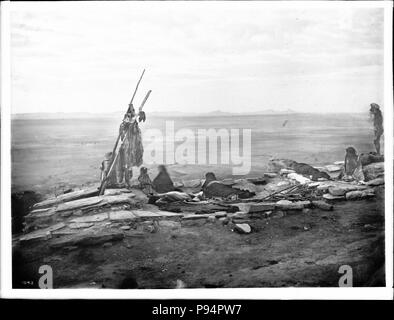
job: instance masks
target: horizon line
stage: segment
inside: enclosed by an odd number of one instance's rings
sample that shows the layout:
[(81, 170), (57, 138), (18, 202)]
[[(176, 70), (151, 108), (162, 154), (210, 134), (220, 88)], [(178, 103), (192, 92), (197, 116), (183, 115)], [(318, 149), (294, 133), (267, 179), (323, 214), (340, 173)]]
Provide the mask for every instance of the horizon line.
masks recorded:
[[(291, 110), (275, 111), (271, 109), (267, 109), (262, 111), (242, 112), (236, 112), (217, 110), (202, 112), (191, 112), (175, 110), (163, 111), (157, 111), (145, 112), (148, 113), (154, 113), (158, 114), (163, 113), (177, 113), (195, 115), (199, 115), (217, 113), (240, 115), (261, 114), (263, 113), (272, 114), (299, 113), (310, 114), (363, 114), (369, 110), (356, 112), (346, 111), (345, 112), (337, 111), (332, 112), (328, 111), (321, 112), (315, 111), (301, 111)], [(86, 111), (64, 112), (61, 111), (57, 112), (26, 112), (10, 113), (11, 116), (20, 115), (32, 115), (47, 114), (51, 115), (62, 114), (70, 115), (75, 114), (110, 115), (120, 113), (124, 114), (124, 111), (118, 110), (120, 111), (106, 112), (92, 112)]]

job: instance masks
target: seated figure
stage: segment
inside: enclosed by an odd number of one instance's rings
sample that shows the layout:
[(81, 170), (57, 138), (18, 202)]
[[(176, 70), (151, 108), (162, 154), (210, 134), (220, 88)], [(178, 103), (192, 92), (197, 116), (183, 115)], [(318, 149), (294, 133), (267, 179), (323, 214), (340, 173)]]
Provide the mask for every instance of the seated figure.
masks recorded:
[(140, 174), (138, 178), (139, 184), (139, 186), (144, 193), (147, 194), (152, 194), (155, 192), (153, 186), (152, 182), (148, 174), (148, 169), (145, 167), (141, 167), (140, 170)]
[(254, 193), (246, 190), (242, 190), (234, 188), (219, 181), (217, 181), (216, 176), (211, 172), (206, 173), (206, 179), (202, 187), (203, 195), (208, 198), (217, 197), (226, 198), (234, 196), (243, 199), (253, 197)]
[(159, 172), (155, 179), (153, 181), (153, 187), (156, 192), (160, 193), (164, 193), (175, 190), (173, 182), (170, 177), (165, 166), (163, 165), (158, 166)]

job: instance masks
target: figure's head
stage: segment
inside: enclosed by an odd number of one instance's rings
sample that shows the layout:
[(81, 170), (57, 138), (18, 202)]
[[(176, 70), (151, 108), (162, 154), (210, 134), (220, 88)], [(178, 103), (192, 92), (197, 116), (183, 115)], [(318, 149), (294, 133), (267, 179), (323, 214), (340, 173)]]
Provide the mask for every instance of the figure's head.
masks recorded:
[(159, 165), (158, 168), (159, 173), (167, 173), (167, 170), (165, 166), (163, 165)]
[(370, 112), (371, 114), (375, 114), (380, 111), (380, 107), (379, 105), (375, 103), (371, 103), (370, 106)]
[(354, 147), (348, 147), (347, 149), (346, 147), (346, 152), (348, 155), (352, 155), (356, 156), (357, 155), (356, 151)]
[(125, 122), (129, 122), (130, 120), (130, 114), (128, 113), (127, 112), (124, 116), (123, 121)]
[(212, 181), (217, 180), (215, 174), (213, 172), (210, 172), (206, 173), (205, 177), (207, 181)]
[(134, 107), (132, 103), (129, 104), (128, 113), (130, 113), (132, 117), (135, 116), (135, 111)]
[(149, 170), (145, 167), (141, 167), (140, 170), (140, 174), (147, 174), (147, 170)]

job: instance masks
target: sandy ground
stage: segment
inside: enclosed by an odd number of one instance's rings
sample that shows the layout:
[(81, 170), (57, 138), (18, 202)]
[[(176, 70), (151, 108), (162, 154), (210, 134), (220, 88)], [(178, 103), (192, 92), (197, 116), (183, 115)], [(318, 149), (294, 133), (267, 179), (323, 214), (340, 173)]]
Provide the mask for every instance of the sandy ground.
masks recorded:
[(382, 188), (379, 199), (336, 203), (334, 211), (323, 211), (316, 209), (297, 214), (260, 219), (251, 219), (249, 223), (254, 231), (250, 234), (238, 234), (219, 221), (189, 226), (170, 225), (151, 232), (134, 230), (126, 231), (124, 241), (114, 242), (111, 246), (101, 245), (90, 247), (80, 247), (70, 251), (66, 249), (50, 250), (47, 242), (20, 248), (15, 260), (15, 279), (23, 275), (19, 280), (37, 281), (39, 265), (48, 264), (54, 269), (54, 288), (77, 287), (112, 288), (132, 287), (145, 288), (174, 288), (180, 279), (188, 288), (243, 287), (265, 287), (298, 286), (302, 287), (337, 286), (340, 275), (337, 271), (341, 265), (350, 265), (353, 269), (353, 286), (384, 286), (384, 275), (382, 269), (384, 262), (384, 209), (381, 200)]

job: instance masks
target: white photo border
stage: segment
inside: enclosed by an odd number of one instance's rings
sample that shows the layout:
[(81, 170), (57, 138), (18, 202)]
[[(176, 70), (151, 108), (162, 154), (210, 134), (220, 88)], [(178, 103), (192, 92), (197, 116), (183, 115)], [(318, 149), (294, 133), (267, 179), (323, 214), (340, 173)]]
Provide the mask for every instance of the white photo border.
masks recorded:
[[(256, 3), (269, 7), (304, 8), (336, 8), (341, 7), (374, 8), (384, 8), (384, 81), (385, 169), (385, 264), (386, 286), (377, 288), (254, 288), (208, 289), (134, 289), (130, 290), (64, 289), (47, 290), (33, 289), (12, 289), (12, 262), (11, 207), (11, 100), (10, 39), (9, 21), (11, 7), (16, 6), (37, 4), (25, 2), (12, 3), (8, 2), (1, 2), (1, 190), (1, 261), (0, 296), (4, 298), (39, 299), (208, 299), (267, 299), (296, 300), (307, 299), (338, 300), (393, 300), (393, 119), (393, 109), (392, 44), (393, 1), (387, 1), (250, 1), (250, 5)], [(187, 1), (178, 1), (177, 6), (188, 5)], [(150, 5), (163, 4), (163, 1), (151, 1)], [(198, 2), (192, 1), (201, 5), (209, 4), (204, 1)], [(71, 5), (78, 5), (78, 2), (70, 2)], [(225, 5), (222, 1), (213, 1)], [(103, 5), (109, 2), (99, 2)]]

